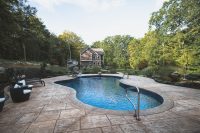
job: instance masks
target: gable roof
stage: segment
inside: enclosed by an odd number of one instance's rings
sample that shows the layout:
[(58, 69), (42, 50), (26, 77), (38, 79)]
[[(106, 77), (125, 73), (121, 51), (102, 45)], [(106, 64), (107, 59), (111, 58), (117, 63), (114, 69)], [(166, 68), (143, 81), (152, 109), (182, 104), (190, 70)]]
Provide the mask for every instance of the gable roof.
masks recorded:
[(87, 47), (89, 48), (85, 48), (81, 53), (82, 55), (85, 51), (89, 50), (92, 51), (92, 52), (97, 54), (102, 55), (104, 54), (104, 50), (101, 48), (93, 48)]
[(101, 48), (91, 48), (92, 50), (101, 55), (105, 54), (104, 53), (104, 50)]

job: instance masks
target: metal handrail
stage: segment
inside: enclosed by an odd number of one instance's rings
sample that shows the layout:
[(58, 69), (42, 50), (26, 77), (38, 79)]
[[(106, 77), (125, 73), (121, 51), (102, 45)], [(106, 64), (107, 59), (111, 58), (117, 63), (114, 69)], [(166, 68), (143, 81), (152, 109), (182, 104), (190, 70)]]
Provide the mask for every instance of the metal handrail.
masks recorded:
[(138, 102), (137, 100), (138, 104), (136, 105), (138, 105), (137, 110), (134, 104), (132, 102), (128, 96), (127, 91), (128, 88), (126, 88), (126, 96), (129, 101), (133, 106), (135, 111), (135, 113), (134, 117), (136, 117), (136, 120), (140, 121), (141, 120), (140, 117), (140, 91), (138, 87), (134, 87), (137, 89), (138, 98)]
[(127, 74), (127, 79), (129, 79), (129, 74), (127, 73), (128, 74), (124, 73), (123, 74), (122, 79), (123, 77), (124, 79)]
[(127, 88), (126, 91), (126, 97), (133, 106), (135, 111), (135, 113), (134, 117), (138, 116), (137, 115), (136, 109), (135, 106), (129, 98), (127, 92)]

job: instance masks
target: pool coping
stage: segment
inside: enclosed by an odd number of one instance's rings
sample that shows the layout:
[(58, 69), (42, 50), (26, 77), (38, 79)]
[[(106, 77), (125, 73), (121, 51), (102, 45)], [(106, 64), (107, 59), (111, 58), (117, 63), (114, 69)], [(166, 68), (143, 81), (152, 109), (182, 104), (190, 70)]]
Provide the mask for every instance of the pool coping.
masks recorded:
[[(146, 86), (139, 85), (129, 81), (131, 80), (129, 79), (121, 79), (120, 82), (121, 83), (129, 86), (138, 87), (141, 89), (143, 89), (150, 92), (155, 93), (162, 97), (163, 99), (163, 103), (160, 105), (156, 107), (144, 110), (142, 110), (140, 111), (140, 115), (142, 115), (142, 116), (154, 114), (161, 113), (170, 109), (173, 108), (174, 104), (174, 101), (169, 98), (168, 95), (164, 94), (166, 93), (161, 92), (158, 90), (154, 89), (152, 85), (150, 87)], [(156, 81), (154, 84), (156, 85)]]
[[(108, 76), (108, 77), (112, 76), (113, 77), (119, 77), (124, 79), (119, 79), (120, 83), (130, 86), (136, 86), (143, 89), (159, 95), (163, 98), (163, 103), (160, 105), (156, 107), (144, 110), (140, 110), (140, 116), (150, 115), (160, 113), (168, 110), (174, 107), (174, 101), (169, 98), (166, 94), (156, 89), (155, 88), (158, 83), (154, 81), (154, 83), (152, 80), (151, 86), (145, 85), (136, 85), (135, 82), (132, 82), (131, 77), (128, 79), (123, 78), (124, 77), (120, 74), (101, 74), (101, 76)], [(68, 97), (71, 102), (81, 109), (84, 109), (86, 113), (89, 112), (87, 113), (101, 114), (120, 115), (134, 115), (134, 111), (123, 111), (111, 110), (95, 107), (91, 105), (86, 104), (80, 101), (76, 96), (76, 90), (70, 87), (65, 86), (58, 84), (55, 82), (62, 81), (66, 81), (75, 79), (76, 77), (72, 77), (72, 78), (64, 80), (57, 80), (53, 82), (57, 85), (63, 86), (65, 88), (67, 88), (70, 93), (69, 97)], [(77, 77), (91, 76), (100, 76), (99, 74), (81, 74), (83, 75)]]

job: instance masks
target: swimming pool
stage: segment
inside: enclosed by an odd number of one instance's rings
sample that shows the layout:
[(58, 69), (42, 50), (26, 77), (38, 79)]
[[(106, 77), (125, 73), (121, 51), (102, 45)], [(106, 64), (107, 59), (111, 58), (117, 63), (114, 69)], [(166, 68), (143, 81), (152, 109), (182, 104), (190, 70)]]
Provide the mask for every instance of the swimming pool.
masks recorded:
[[(86, 104), (87, 104), (100, 108), (114, 110), (131, 110), (135, 109), (133, 107), (126, 97), (126, 92), (124, 88), (125, 87), (120, 86), (119, 82), (120, 78), (119, 77), (95, 76), (89, 76), (85, 77), (80, 77), (72, 80), (66, 81), (61, 81), (56, 83), (67, 86), (72, 88), (76, 90), (76, 97), (81, 101)], [(158, 106), (162, 104), (163, 100), (160, 95), (141, 89), (143, 90), (140, 90), (141, 94), (140, 95), (141, 100), (140, 103), (140, 109), (143, 110), (150, 108), (152, 108)], [(128, 91), (128, 95), (132, 102), (136, 105), (137, 105), (137, 94), (134, 89), (129, 89)]]

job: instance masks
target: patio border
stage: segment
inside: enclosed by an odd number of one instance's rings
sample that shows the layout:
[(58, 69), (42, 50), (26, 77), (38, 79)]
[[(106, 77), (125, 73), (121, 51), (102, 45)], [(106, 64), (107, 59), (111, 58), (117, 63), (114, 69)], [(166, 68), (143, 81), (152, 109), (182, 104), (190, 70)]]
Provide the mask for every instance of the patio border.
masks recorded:
[[(59, 86), (62, 86), (70, 91), (69, 100), (73, 102), (72, 103), (79, 107), (80, 109), (84, 109), (86, 112), (86, 113), (88, 112), (96, 114), (102, 114), (119, 115), (134, 115), (134, 111), (119, 111), (104, 109), (92, 106), (84, 103), (79, 100), (76, 96), (76, 92), (73, 88), (61, 85)], [(153, 81), (150, 87), (149, 88), (147, 84), (146, 86), (141, 85), (137, 85), (137, 87), (138, 87), (147, 91), (152, 92), (150, 93), (155, 93), (159, 95), (163, 98), (163, 103), (160, 105), (156, 107), (140, 111), (140, 115), (142, 116), (154, 114), (160, 113), (168, 110), (172, 108), (173, 108), (174, 104), (173, 100), (172, 100), (166, 95), (158, 90), (155, 89), (152, 85), (153, 84), (156, 86), (154, 87), (159, 87), (159, 83)], [(120, 83), (130, 86), (136, 86), (136, 85), (134, 81), (133, 83), (131, 79), (122, 79), (121, 78)], [(101, 74), (101, 76), (109, 76), (122, 77), (120, 74)], [(90, 76), (99, 76), (99, 74), (83, 74), (79, 77)], [(72, 79), (61, 80), (57, 80), (53, 82), (57, 85), (59, 85), (59, 84), (55, 82), (65, 81), (72, 80), (75, 78), (70, 78)]]

